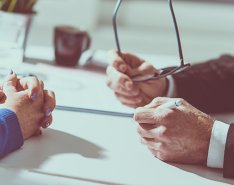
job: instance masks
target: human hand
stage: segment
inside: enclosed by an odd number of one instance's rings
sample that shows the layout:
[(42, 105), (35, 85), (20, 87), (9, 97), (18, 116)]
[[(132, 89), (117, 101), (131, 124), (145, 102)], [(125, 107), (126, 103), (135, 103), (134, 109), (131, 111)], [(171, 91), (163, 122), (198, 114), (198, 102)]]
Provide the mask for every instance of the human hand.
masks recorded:
[(209, 144), (213, 125), (213, 119), (209, 116), (195, 108), (185, 101), (178, 107), (174, 109), (164, 108), (156, 108), (159, 106), (169, 101), (175, 101), (178, 99), (162, 98), (160, 97), (155, 99), (148, 105), (137, 109), (134, 116), (135, 120), (139, 123), (138, 132), (141, 138), (141, 142), (146, 145), (153, 155), (161, 160), (169, 162), (186, 163), (197, 163), (199, 164), (206, 163), (207, 160)]
[(123, 104), (134, 108), (148, 104), (154, 98), (160, 96), (165, 96), (168, 84), (165, 78), (162, 79), (149, 81), (141, 83), (134, 83), (131, 79), (132, 76), (139, 74), (151, 74), (159, 71), (154, 68), (151, 64), (147, 63), (141, 59), (129, 53), (122, 53), (121, 57), (114, 51), (110, 51), (108, 54), (108, 59), (111, 64), (107, 69), (107, 74), (108, 78), (107, 80), (107, 84), (114, 92), (116, 96), (120, 101)]
[[(45, 125), (44, 120), (53, 120), (49, 117), (45, 119), (45, 114), (42, 110), (49, 105), (53, 107), (52, 103), (51, 98), (54, 94), (52, 92), (43, 90), (43, 85), (39, 80), (38, 83), (42, 85), (32, 85), (32, 82), (36, 82), (35, 78), (31, 78), (31, 80), (27, 79), (21, 81), (17, 78), (16, 74), (10, 74), (6, 80), (3, 85), (3, 91), (6, 97), (5, 101), (2, 106), (11, 110), (15, 112), (19, 121), (22, 132), (24, 139), (27, 139), (39, 132), (41, 126)], [(30, 93), (32, 92), (36, 93), (36, 95), (33, 99)], [(27, 87), (24, 85), (27, 80)], [(38, 88), (30, 88), (35, 86)]]
[[(37, 94), (41, 91), (43, 92), (44, 100), (44, 104), (42, 110), (44, 114), (44, 117), (41, 123), (41, 125), (44, 129), (45, 128), (49, 127), (52, 122), (52, 113), (55, 107), (56, 103), (55, 99), (55, 95), (53, 91), (45, 90), (44, 89), (44, 82), (38, 79), (34, 76), (27, 76), (29, 77), (25, 77), (18, 79), (17, 87), (17, 91), (23, 91), (28, 89), (28, 97), (34, 101), (37, 97)], [(37, 133), (40, 134), (41, 132), (39, 129)]]

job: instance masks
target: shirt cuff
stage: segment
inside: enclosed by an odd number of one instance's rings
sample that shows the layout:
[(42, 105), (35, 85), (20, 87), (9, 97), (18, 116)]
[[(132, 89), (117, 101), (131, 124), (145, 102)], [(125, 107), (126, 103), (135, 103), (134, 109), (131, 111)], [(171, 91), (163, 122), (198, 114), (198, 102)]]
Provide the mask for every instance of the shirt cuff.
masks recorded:
[(166, 94), (166, 97), (175, 98), (176, 98), (176, 93), (177, 95), (176, 90), (176, 86), (174, 80), (172, 76), (168, 76), (167, 78), (168, 82), (168, 90)]
[(224, 155), (225, 147), (229, 125), (225, 123), (219, 121), (215, 121), (213, 126), (212, 131), (209, 147), (208, 155), (207, 164), (208, 167), (217, 168), (223, 168)]

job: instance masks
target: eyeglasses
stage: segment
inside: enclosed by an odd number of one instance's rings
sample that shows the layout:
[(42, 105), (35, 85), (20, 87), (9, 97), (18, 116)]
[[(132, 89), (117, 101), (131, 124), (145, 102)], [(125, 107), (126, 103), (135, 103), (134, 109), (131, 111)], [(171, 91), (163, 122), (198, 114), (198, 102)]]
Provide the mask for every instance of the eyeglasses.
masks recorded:
[[(131, 77), (134, 83), (135, 82), (143, 82), (151, 80), (157, 80), (168, 76), (173, 74), (178, 73), (190, 67), (190, 64), (185, 64), (183, 55), (181, 43), (179, 31), (175, 15), (172, 3), (172, 0), (168, 0), (169, 5), (174, 24), (177, 40), (179, 53), (180, 61), (180, 65), (178, 66), (169, 67), (160, 69), (158, 73), (148, 74), (142, 74), (136, 75)], [(119, 42), (118, 32), (117, 27), (117, 23), (116, 18), (117, 20), (117, 14), (119, 9), (122, 2), (122, 0), (118, 0), (115, 7), (113, 14), (113, 20), (112, 20), (115, 38), (116, 43), (117, 47), (118, 54), (121, 56), (121, 50)]]

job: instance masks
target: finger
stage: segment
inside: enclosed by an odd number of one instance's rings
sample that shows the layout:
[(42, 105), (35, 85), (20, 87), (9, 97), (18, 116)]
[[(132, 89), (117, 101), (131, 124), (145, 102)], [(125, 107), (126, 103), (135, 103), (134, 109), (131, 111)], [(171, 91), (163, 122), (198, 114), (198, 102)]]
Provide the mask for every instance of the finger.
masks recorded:
[(19, 82), (24, 91), (25, 90), (28, 89), (29, 94), (28, 95), (30, 99), (35, 100), (40, 91), (42, 91), (44, 87), (44, 85), (42, 81), (37, 79), (37, 77), (33, 76), (29, 76), (31, 77), (27, 77), (20, 79), (21, 80)]
[(6, 100), (6, 96), (4, 92), (0, 91), (0, 104), (3, 104)]
[(108, 73), (107, 78), (108, 76), (107, 80), (107, 84), (111, 89), (115, 90), (121, 87), (127, 89), (125, 90), (130, 90), (134, 89), (134, 85), (130, 77), (125, 74), (118, 71), (114, 68), (112, 66), (108, 66), (107, 71), (107, 75)]
[(122, 56), (119, 56), (117, 52), (113, 50), (109, 51), (107, 55), (108, 63), (117, 70), (124, 73), (128, 70), (128, 66), (125, 61), (120, 57)]
[(146, 130), (141, 127), (138, 127), (137, 130), (138, 134), (142, 137), (145, 138), (149, 138), (153, 139), (154, 137), (154, 133), (150, 131)]
[(9, 90), (15, 92), (17, 91), (17, 81), (18, 83), (17, 75), (11, 70), (9, 75), (5, 78), (2, 89), (4, 90), (2, 91)]
[(114, 88), (113, 87), (110, 83), (112, 82), (108, 83), (107, 84), (109, 88), (110, 86), (110, 90), (111, 89), (116, 93), (121, 94), (119, 95), (124, 95), (129, 97), (132, 96), (139, 96), (140, 94), (140, 89), (137, 87), (132, 88), (134, 89), (129, 90), (123, 87), (119, 86), (118, 86)]
[(155, 128), (158, 126), (155, 124), (149, 124), (143, 123), (139, 123), (139, 124), (142, 128), (146, 130), (150, 130)]
[(140, 106), (133, 104), (129, 104), (121, 103), (126, 106), (134, 109)]
[(153, 154), (151, 155), (154, 155), (154, 157), (158, 158), (158, 155), (161, 153), (157, 150), (155, 150), (150, 147), (148, 147), (149, 151)]
[(117, 93), (115, 93), (116, 97), (124, 104), (133, 104), (138, 105), (142, 104), (143, 100), (143, 99), (142, 97), (138, 95), (139, 96), (134, 96), (124, 95)]
[(51, 114), (49, 117), (44, 118), (41, 124), (41, 127), (45, 129), (49, 127), (52, 123), (53, 118)]
[(163, 143), (162, 142), (158, 142), (153, 139), (154, 140), (150, 139), (148, 140), (144, 138), (141, 138), (141, 143), (145, 145), (149, 148), (153, 150), (159, 151), (162, 150)]
[(162, 97), (158, 97), (154, 99), (147, 105), (143, 107), (148, 108), (155, 108), (163, 104), (164, 103), (168, 102), (172, 100), (172, 98)]
[(155, 109), (148, 108), (142, 107), (140, 107), (136, 109), (134, 115), (134, 120), (139, 123), (155, 124), (159, 123), (162, 120), (156, 116), (155, 113)]
[(155, 68), (152, 64), (146, 62), (142, 63), (138, 68), (139, 72), (140, 73), (143, 74), (141, 73), (146, 74), (159, 73), (159, 70), (155, 69)]
[(113, 83), (112, 81), (108, 80), (106, 83), (108, 87), (114, 91), (116, 93), (127, 96), (138, 96), (140, 93), (140, 89), (136, 86), (132, 88), (127, 88), (117, 84), (118, 85), (114, 84)]
[(49, 117), (52, 113), (52, 112), (54, 109), (56, 105), (55, 94), (53, 91), (44, 90), (43, 93), (44, 91), (44, 104), (43, 109), (45, 116), (45, 117)]
[(111, 50), (113, 51), (109, 51), (107, 57), (108, 55), (108, 62), (117, 70), (124, 73), (128, 74), (132, 74), (132, 69), (136, 68), (145, 62), (143, 60), (136, 56), (130, 53), (124, 52), (121, 53), (121, 56), (119, 55), (117, 51)]
[(121, 56), (123, 59), (127, 64), (128, 65), (132, 68), (137, 68), (144, 63), (145, 63), (145, 61), (137, 56), (127, 52), (122, 52), (122, 55)]
[(155, 141), (153, 142), (157, 141), (164, 142), (169, 142), (169, 140), (166, 136), (166, 134), (167, 128), (165, 126), (161, 126), (148, 130), (145, 129), (140, 126), (139, 125), (137, 130), (139, 134), (141, 137), (146, 139), (149, 138), (154, 140), (147, 140), (150, 141)]

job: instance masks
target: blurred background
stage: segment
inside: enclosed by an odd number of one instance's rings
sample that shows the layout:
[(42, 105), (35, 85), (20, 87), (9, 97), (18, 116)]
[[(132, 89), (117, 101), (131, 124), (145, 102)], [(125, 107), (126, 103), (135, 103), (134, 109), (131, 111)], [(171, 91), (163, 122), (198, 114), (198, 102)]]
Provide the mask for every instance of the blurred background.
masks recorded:
[[(31, 58), (40, 56), (49, 59), (53, 56), (53, 28), (57, 25), (69, 25), (77, 27), (81, 27), (89, 31), (92, 38), (92, 49), (101, 49), (108, 50), (116, 47), (111, 23), (112, 13), (116, 0), (38, 0), (36, 7), (37, 14), (34, 18), (28, 41), (26, 56)], [(178, 23), (180, 30), (185, 59), (190, 62), (200, 62), (208, 59), (217, 57), (222, 54), (234, 54), (234, 0), (174, 0), (174, 7)], [(120, 41), (122, 49), (128, 51), (136, 53), (143, 53), (161, 55), (178, 56), (176, 39), (172, 20), (167, 0), (125, 0), (122, 5), (119, 14), (118, 20)]]

